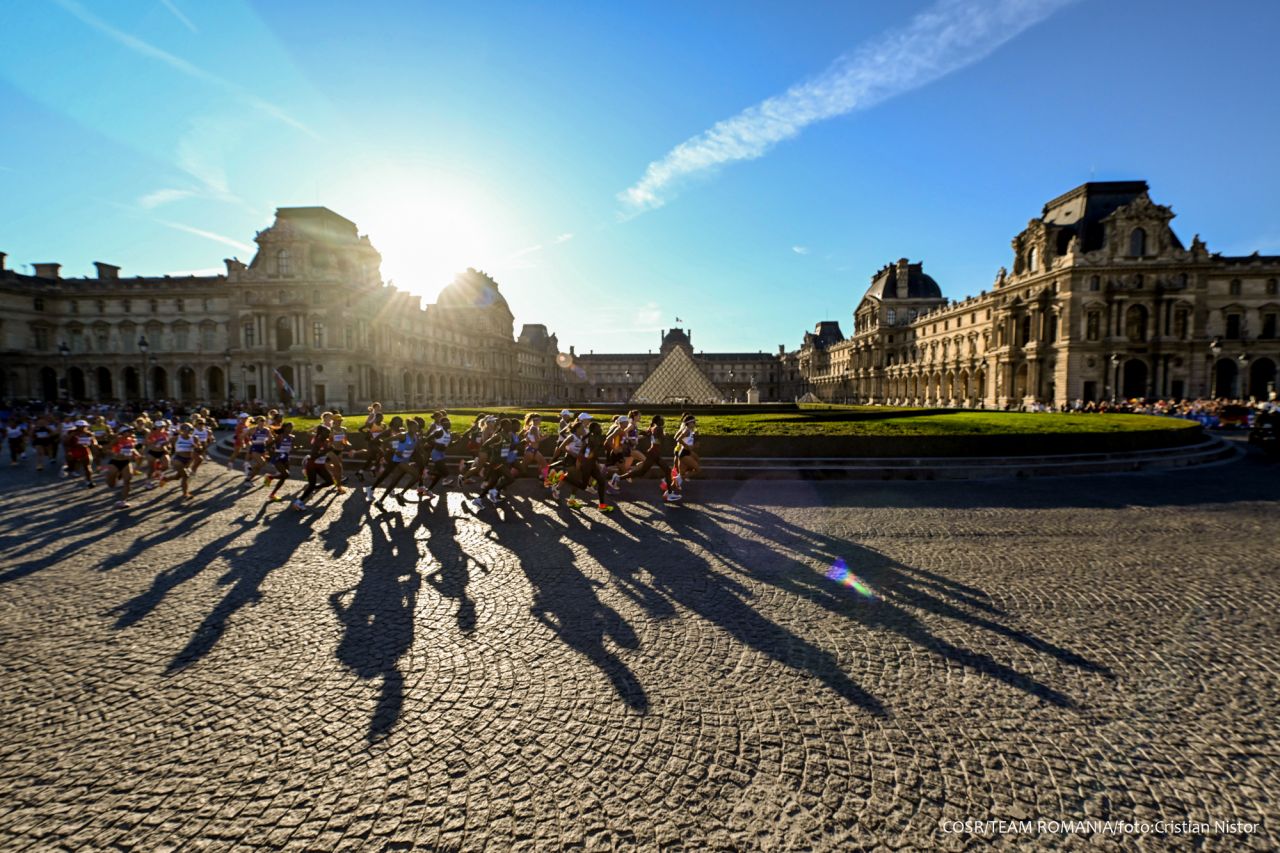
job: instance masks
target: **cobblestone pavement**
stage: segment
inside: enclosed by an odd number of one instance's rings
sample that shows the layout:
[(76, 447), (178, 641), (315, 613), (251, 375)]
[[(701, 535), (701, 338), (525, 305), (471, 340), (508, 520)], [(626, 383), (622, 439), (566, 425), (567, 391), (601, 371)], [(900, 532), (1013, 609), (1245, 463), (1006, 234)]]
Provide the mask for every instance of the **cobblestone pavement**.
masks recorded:
[[(968, 847), (991, 839), (943, 831), (943, 820), (1243, 821), (1260, 825), (1254, 835), (1195, 838), (1208, 849), (1276, 848), (1279, 778), (1277, 470), (1251, 458), (1211, 468), (1159, 474), (996, 482), (922, 483), (695, 482), (690, 507), (626, 501), (613, 515), (551, 508), (524, 482), (506, 507), (473, 515), (455, 493), (444, 503), (371, 512), (358, 493), (327, 499), (322, 510), (300, 515), (212, 471), (186, 508), (170, 489), (143, 495), (127, 513), (110, 510), (110, 498), (28, 470), (0, 468), (0, 847), (190, 849), (253, 846), (324, 849), (639, 847), (741, 848)], [(1132, 836), (1003, 836), (1008, 845), (1132, 847)], [(825, 576), (838, 557), (881, 597), (871, 599)]]

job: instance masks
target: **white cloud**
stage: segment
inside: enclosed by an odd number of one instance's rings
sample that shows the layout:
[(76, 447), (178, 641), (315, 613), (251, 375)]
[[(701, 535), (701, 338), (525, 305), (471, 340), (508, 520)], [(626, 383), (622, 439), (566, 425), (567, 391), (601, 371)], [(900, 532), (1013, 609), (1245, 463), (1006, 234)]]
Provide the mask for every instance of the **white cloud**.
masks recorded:
[(780, 142), (798, 135), (807, 125), (871, 106), (929, 83), (986, 57), (1005, 43), (1073, 0), (940, 0), (902, 28), (883, 34), (835, 60), (825, 71), (751, 107), (675, 147), (661, 159), (650, 163), (640, 180), (617, 196), (624, 206), (623, 218), (661, 207), (673, 194), (679, 181), (730, 162), (759, 158)]
[(810, 249), (808, 247), (800, 245), (792, 245), (792, 251), (797, 254), (802, 255), (806, 255), (810, 253)]
[(570, 232), (566, 232), (559, 235), (554, 239), (553, 244), (560, 244), (568, 241), (574, 238), (574, 234)]
[(172, 0), (161, 0), (162, 5), (187, 27), (193, 33), (199, 32), (194, 24), (176, 5)]
[(660, 322), (662, 315), (661, 307), (655, 302), (651, 301), (640, 307), (635, 316), (634, 323), (636, 327), (650, 327), (654, 326)]
[(253, 246), (220, 234), (180, 223), (156, 219), (157, 223), (172, 229), (197, 236), (235, 248), (251, 254), (257, 252)]
[(169, 203), (198, 195), (195, 191), (173, 188), (161, 188), (138, 198), (138, 205), (145, 209), (151, 209)]
[(53, 0), (62, 8), (87, 25), (139, 55), (158, 61), (183, 74), (231, 93), (254, 108), (317, 139), (318, 135), (304, 124), (287, 113), (278, 106), (246, 91), (236, 84), (209, 72), (180, 57), (170, 53), (108, 23), (74, 0)]

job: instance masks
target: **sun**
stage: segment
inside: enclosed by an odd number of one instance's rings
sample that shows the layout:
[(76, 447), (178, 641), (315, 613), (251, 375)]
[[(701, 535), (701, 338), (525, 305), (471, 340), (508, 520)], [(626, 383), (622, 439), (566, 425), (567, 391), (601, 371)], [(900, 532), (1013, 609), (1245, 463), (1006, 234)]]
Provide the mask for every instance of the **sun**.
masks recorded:
[(483, 194), (466, 187), (452, 186), (436, 181), (379, 181), (375, 192), (361, 207), (359, 226), (382, 256), (382, 277), (399, 288), (421, 295), (428, 303), (461, 272), (468, 268), (491, 269), (499, 263), (506, 245), (506, 216), (493, 208)]

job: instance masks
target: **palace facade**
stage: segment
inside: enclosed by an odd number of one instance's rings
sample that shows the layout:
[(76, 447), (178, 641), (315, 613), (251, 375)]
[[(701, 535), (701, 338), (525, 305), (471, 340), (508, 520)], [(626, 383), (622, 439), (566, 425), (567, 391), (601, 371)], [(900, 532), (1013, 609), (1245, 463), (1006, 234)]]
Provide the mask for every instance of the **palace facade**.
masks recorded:
[(1062, 407), (1079, 400), (1267, 396), (1277, 382), (1280, 256), (1212, 254), (1198, 235), (1186, 247), (1170, 226), (1173, 210), (1151, 201), (1144, 181), (1088, 182), (1054, 199), (1012, 240), (1012, 273), (1001, 267), (991, 289), (959, 301), (946, 299), (921, 264), (902, 259), (877, 271), (852, 316), (852, 334), (846, 338), (835, 321), (820, 322), (798, 350), (785, 354), (783, 373), (798, 372), (802, 387), (824, 401), (1002, 408), (1044, 403)]
[(93, 278), (62, 278), (59, 263), (37, 263), (29, 276), (6, 268), (0, 252), (0, 397), (52, 399), (129, 400), (144, 398), (213, 403), (225, 400), (288, 400), (355, 409), (377, 399), (394, 408), (434, 405), (511, 404), (561, 399), (566, 395), (564, 373), (557, 364), (558, 341), (542, 324), (526, 325), (513, 337), (513, 316), (494, 279), (474, 269), (459, 275), (430, 305), (381, 281), (379, 253), (351, 221), (323, 207), (279, 208), (273, 225), (255, 235), (258, 250), (249, 264), (227, 259), (225, 275), (123, 278), (118, 267), (99, 262)]
[[(644, 383), (675, 348), (684, 349), (696, 367), (717, 389), (721, 401), (745, 401), (753, 384), (762, 402), (793, 399), (789, 387), (784, 384), (782, 345), (774, 355), (763, 351), (708, 353), (694, 350), (691, 331), (679, 327), (661, 331), (658, 350), (645, 353), (577, 353), (571, 346), (567, 362), (570, 401), (593, 403), (624, 403), (632, 401)], [(652, 403), (661, 401), (645, 400), (639, 402)]]

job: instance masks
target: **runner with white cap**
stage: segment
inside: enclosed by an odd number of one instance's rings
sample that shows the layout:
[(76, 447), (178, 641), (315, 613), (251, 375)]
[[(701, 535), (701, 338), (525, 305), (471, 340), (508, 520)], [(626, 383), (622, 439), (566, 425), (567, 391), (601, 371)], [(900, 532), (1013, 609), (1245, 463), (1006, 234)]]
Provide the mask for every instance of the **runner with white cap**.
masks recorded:
[(87, 488), (93, 488), (93, 451), (96, 446), (96, 441), (86, 420), (76, 420), (64, 440), (67, 471), (73, 475), (83, 470)]

